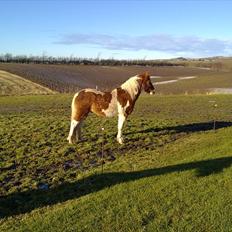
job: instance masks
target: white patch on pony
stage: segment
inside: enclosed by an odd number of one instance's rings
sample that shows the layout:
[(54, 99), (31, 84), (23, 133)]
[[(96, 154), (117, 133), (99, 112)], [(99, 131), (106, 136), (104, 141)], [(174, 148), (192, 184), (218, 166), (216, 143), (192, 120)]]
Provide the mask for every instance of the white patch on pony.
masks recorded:
[(139, 76), (136, 76), (132, 77), (124, 83), (121, 86), (122, 89), (127, 91), (131, 97), (132, 100), (134, 100), (137, 93), (138, 93), (139, 89), (139, 84), (138, 80), (141, 79)]
[(124, 107), (122, 107), (122, 105), (118, 102), (117, 101), (118, 111), (118, 127), (117, 140), (120, 144), (124, 144), (123, 143), (122, 131), (123, 125), (126, 119), (125, 114), (127, 108), (130, 104), (129, 99)]
[(121, 115), (125, 115), (126, 110), (127, 108), (130, 104), (130, 103), (128, 100), (126, 104), (123, 108), (119, 102), (117, 102), (118, 108), (118, 114)]
[(92, 93), (104, 95), (104, 93), (95, 89), (92, 89), (88, 88), (83, 90), (86, 92), (92, 92)]
[(72, 119), (70, 127), (70, 131), (67, 139), (69, 142), (70, 143), (72, 143), (72, 138), (74, 135), (74, 131), (76, 127), (79, 123), (79, 121), (73, 120)]
[(124, 114), (120, 114), (119, 112), (118, 119), (118, 126), (117, 141), (121, 144), (123, 144), (122, 129), (124, 123), (126, 118), (125, 118)]
[(102, 109), (102, 111), (105, 115), (107, 117), (112, 117), (116, 115), (117, 113), (117, 91), (116, 89), (111, 92), (112, 98), (107, 109)]
[(129, 104), (129, 99), (126, 104), (123, 108), (124, 112), (126, 112), (127, 107), (129, 107), (130, 103)]

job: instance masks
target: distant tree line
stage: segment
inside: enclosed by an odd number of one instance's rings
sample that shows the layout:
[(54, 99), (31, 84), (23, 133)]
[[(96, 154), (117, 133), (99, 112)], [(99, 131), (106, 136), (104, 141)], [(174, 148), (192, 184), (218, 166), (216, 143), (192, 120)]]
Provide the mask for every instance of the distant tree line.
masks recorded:
[(181, 63), (168, 60), (150, 60), (140, 59), (134, 60), (136, 59), (126, 60), (117, 60), (112, 58), (110, 59), (88, 58), (81, 58), (72, 56), (68, 57), (56, 57), (43, 55), (39, 56), (15, 55), (9, 54), (11, 53), (8, 53), (0, 55), (0, 62), (3, 63), (13, 63), (32, 64), (30, 63), (37, 64), (61, 64), (82, 65), (91, 65), (112, 66), (127, 66), (131, 65), (148, 66), (184, 66)]
[[(59, 64), (82, 65), (89, 65), (112, 66), (130, 66), (134, 65), (141, 66), (178, 66), (191, 67), (206, 68), (215, 70), (219, 71), (225, 69), (224, 64), (222, 61), (222, 57), (213, 57), (205, 58), (191, 59), (180, 57), (172, 59), (158, 60), (153, 60), (137, 59), (119, 60), (112, 58), (108, 59), (92, 58), (83, 58), (71, 56), (67, 57), (60, 57), (48, 56), (44, 54), (40, 56), (36, 56), (30, 55), (31, 56), (23, 55), (13, 55), (9, 53), (4, 54), (0, 54), (0, 63), (11, 63), (34, 64)], [(230, 67), (232, 70), (231, 64)]]

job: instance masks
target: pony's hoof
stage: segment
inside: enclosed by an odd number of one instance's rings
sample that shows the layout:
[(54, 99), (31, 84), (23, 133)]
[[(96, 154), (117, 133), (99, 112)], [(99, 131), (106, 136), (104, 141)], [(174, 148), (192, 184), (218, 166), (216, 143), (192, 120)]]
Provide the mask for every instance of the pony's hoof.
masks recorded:
[(123, 138), (117, 138), (118, 143), (122, 145), (124, 142)]
[(67, 139), (69, 143), (69, 144), (73, 144), (75, 142), (70, 138), (68, 137)]

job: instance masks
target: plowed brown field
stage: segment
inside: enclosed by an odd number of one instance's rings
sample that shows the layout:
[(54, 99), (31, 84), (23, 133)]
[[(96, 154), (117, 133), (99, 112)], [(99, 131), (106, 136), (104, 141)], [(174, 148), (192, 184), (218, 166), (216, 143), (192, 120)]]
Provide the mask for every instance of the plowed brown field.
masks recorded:
[[(68, 65), (57, 65), (35, 64), (8, 64), (0, 63), (0, 70), (4, 70), (12, 73), (59, 92), (75, 92), (79, 89), (87, 87), (94, 88), (98, 87), (99, 89), (106, 90), (110, 90), (117, 86), (118, 86), (130, 77), (148, 70), (151, 76), (160, 76), (159, 80), (154, 79), (154, 81), (165, 81), (175, 79), (179, 77), (194, 76), (205, 75), (213, 72), (212, 71), (195, 68), (177, 67), (153, 67), (131, 66), (100, 66)], [(170, 93), (174, 91), (167, 90), (167, 86), (161, 85), (157, 86), (157, 93)]]

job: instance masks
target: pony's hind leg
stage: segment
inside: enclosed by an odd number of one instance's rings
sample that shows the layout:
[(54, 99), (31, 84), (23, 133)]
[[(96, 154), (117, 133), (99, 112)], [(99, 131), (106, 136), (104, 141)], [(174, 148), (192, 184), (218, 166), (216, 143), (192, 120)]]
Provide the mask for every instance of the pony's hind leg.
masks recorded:
[(79, 121), (79, 124), (77, 125), (76, 134), (76, 139), (77, 141), (81, 141), (82, 140), (81, 135), (81, 131), (82, 121)]
[(69, 134), (67, 138), (67, 139), (69, 142), (71, 144), (75, 142), (75, 138), (76, 132), (77, 131), (79, 130), (80, 122), (81, 121), (77, 121), (73, 119), (72, 121), (71, 119), (71, 122)]
[(90, 103), (89, 103), (82, 99), (85, 99), (85, 91), (82, 91), (80, 92), (74, 96), (72, 103), (71, 110), (71, 122), (69, 135), (67, 139), (70, 142), (68, 143), (73, 143), (74, 141), (81, 140), (81, 126), (82, 122), (87, 116), (90, 111)]

